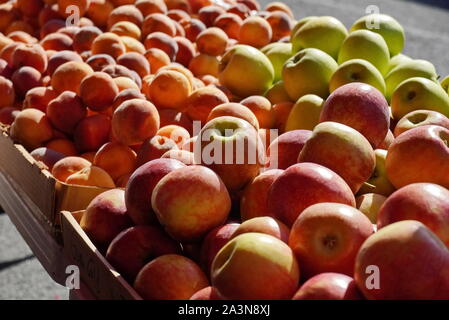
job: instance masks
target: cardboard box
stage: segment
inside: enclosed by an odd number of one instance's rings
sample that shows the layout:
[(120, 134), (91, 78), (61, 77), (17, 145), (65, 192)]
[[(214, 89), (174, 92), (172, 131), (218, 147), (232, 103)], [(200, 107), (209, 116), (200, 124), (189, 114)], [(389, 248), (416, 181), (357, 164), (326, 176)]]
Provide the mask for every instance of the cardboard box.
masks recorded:
[(128, 282), (112, 267), (98, 250), (81, 228), (76, 220), (80, 218), (82, 212), (71, 213), (64, 210), (61, 214), (61, 223), (64, 248), (64, 253), (68, 261), (79, 268), (81, 281), (89, 288), (91, 293), (98, 299), (103, 300), (141, 300), (141, 298)]
[(31, 200), (36, 206), (47, 221), (53, 228), (52, 233), (56, 234), (59, 229), (59, 213), (63, 210), (71, 211), (84, 210), (95, 196), (107, 190), (103, 188), (69, 185), (58, 181), (54, 178), (43, 163), (35, 161), (28, 151), (21, 145), (14, 143), (7, 133), (7, 127), (0, 127), (0, 171), (16, 183)]

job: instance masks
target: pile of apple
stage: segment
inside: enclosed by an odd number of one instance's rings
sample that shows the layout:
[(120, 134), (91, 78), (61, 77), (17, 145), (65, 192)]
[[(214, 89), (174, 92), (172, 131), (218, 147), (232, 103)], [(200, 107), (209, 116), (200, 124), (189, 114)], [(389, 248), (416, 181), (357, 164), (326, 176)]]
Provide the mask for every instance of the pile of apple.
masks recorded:
[[(289, 7), (279, 2), (270, 3), (262, 10), (256, 0), (14, 0), (0, 3), (0, 120), (15, 141), (24, 145), (60, 182), (111, 189), (94, 198), (79, 221), (82, 228), (111, 264), (147, 299), (449, 299), (449, 77), (441, 81), (432, 63), (402, 55), (406, 37), (400, 24), (392, 17), (377, 13), (358, 19), (349, 30), (333, 16), (309, 17), (296, 21)], [(73, 20), (70, 6), (75, 5), (81, 18), (73, 26), (65, 23)]]

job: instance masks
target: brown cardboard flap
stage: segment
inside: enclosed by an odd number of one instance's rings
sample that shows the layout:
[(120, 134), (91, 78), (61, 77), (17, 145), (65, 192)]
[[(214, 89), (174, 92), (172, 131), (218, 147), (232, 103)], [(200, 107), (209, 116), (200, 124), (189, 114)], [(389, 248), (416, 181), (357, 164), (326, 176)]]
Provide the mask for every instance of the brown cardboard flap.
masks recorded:
[[(78, 224), (71, 212), (63, 211), (61, 214), (62, 230), (64, 243), (64, 252), (69, 261), (79, 267), (81, 279), (98, 299), (105, 300), (141, 300), (141, 298), (124, 278), (117, 272), (112, 267), (94, 245)], [(82, 213), (78, 212), (78, 216)]]

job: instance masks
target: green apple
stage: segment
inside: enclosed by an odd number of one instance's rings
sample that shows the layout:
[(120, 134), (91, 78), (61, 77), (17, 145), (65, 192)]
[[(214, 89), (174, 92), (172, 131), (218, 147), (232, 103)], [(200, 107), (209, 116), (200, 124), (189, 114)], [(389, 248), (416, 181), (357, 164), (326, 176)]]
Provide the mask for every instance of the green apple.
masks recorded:
[(372, 63), (384, 76), (388, 71), (390, 57), (388, 47), (381, 35), (367, 30), (358, 30), (350, 33), (349, 35), (343, 43), (339, 55), (338, 60), (339, 64), (352, 59), (364, 59)]
[(345, 62), (341, 64), (333, 75), (331, 79), (329, 89), (331, 93), (336, 89), (346, 84), (353, 82), (360, 82), (368, 84), (374, 87), (379, 90), (384, 95), (386, 88), (384, 79), (380, 71), (369, 62), (365, 60), (361, 59), (353, 59)]
[(311, 94), (307, 94), (298, 99), (289, 114), (286, 124), (285, 131), (288, 131), (300, 129), (309, 130), (313, 130), (319, 122), (321, 112), (324, 102), (322, 98), (316, 95)]
[(419, 77), (415, 77), (406, 80), (399, 84), (392, 95), (391, 102), (393, 117), (398, 120), (410, 112), (416, 110), (430, 110), (439, 112), (445, 116), (449, 116), (449, 97), (440, 84), (426, 78)]
[(397, 20), (388, 15), (382, 14), (371, 14), (361, 18), (354, 23), (350, 30), (351, 32), (357, 30), (366, 29), (379, 34), (384, 38), (388, 47), (391, 57), (392, 57), (398, 54), (403, 50), (405, 43), (405, 35), (403, 27), (399, 24)]
[(338, 65), (332, 57), (326, 53), (318, 49), (312, 48), (308, 48), (302, 50), (288, 60), (284, 66), (282, 75), (286, 91), (292, 100), (296, 101), (305, 94), (315, 94), (323, 98), (327, 97), (329, 93), (329, 82), (332, 75), (338, 67)]
[(277, 82), (265, 93), (265, 97), (270, 101), (272, 105), (274, 105), (278, 103), (291, 101), (291, 99), (288, 95), (286, 90), (285, 89), (284, 83), (282, 80)]
[(270, 61), (262, 52), (255, 48), (247, 45), (236, 45), (225, 54), (220, 61), (219, 70), (219, 77), (220, 83), (230, 90), (234, 94), (240, 97), (245, 97), (253, 95), (262, 95), (265, 91), (271, 87), (274, 79), (274, 69)]
[(324, 16), (310, 20), (301, 27), (294, 35), (291, 40), (294, 54), (304, 48), (317, 48), (327, 53), (335, 59), (337, 59), (340, 48), (344, 40), (348, 34), (346, 27), (336, 18), (328, 16)]
[(447, 91), (449, 95), (449, 75), (447, 76), (441, 81), (441, 85), (445, 91)]
[(297, 32), (308, 22), (316, 18), (319, 18), (316, 16), (309, 16), (304, 18), (303, 18), (296, 22), (296, 23), (291, 32), (291, 39), (289, 40), (292, 40)]
[(429, 79), (433, 81), (437, 81), (438, 76), (435, 68), (433, 64), (428, 61), (418, 59), (404, 62), (397, 66), (388, 73), (385, 78), (386, 90), (386, 97), (389, 101), (393, 92), (400, 83), (407, 79), (414, 77), (421, 77)]
[(358, 196), (356, 199), (356, 205), (357, 209), (367, 216), (373, 224), (377, 224), (377, 219), (378, 213), (381, 207), (387, 198), (385, 196), (373, 193), (368, 193)]
[(384, 196), (388, 196), (394, 192), (395, 190), (394, 186), (392, 185), (387, 176), (385, 162), (387, 154), (387, 150), (379, 149), (374, 150), (376, 163), (375, 168), (370, 178), (363, 184), (358, 193), (360, 195), (370, 193), (374, 193), (379, 194)]
[(274, 42), (268, 45), (261, 49), (262, 53), (266, 55), (271, 62), (273, 66), (275, 74), (274, 81), (276, 82), (282, 79), (282, 70), (283, 66), (288, 59), (292, 56), (292, 47), (291, 43)]
[(391, 57), (389, 64), (389, 71), (393, 70), (396, 67), (402, 64), (403, 63), (414, 60), (408, 56), (404, 54), (400, 53), (401, 54), (398, 54), (393, 57)]

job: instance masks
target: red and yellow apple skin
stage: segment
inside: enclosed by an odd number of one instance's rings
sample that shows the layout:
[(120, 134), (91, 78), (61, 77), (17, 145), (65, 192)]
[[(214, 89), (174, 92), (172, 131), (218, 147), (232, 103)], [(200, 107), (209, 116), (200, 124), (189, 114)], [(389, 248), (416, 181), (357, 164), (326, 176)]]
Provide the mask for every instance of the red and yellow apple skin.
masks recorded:
[(294, 224), (290, 232), (289, 245), (292, 249), (300, 263), (302, 273), (305, 279), (324, 272), (335, 272), (349, 275), (353, 275), (355, 258), (359, 249), (362, 244), (374, 231), (371, 221), (362, 213), (358, 210), (348, 205), (336, 203), (319, 203), (309, 207), (303, 211)]
[(449, 252), (444, 244), (439, 240), (437, 236), (420, 222), (412, 220), (404, 220), (384, 227), (372, 235), (365, 241), (360, 249), (356, 259), (354, 278), (365, 298), (372, 300), (438, 299), (449, 300)]
[(171, 236), (175, 239), (182, 242), (194, 242), (200, 239), (212, 229), (224, 223), (227, 218), (231, 208), (231, 199), (227, 190), (223, 182), (218, 175), (211, 170), (205, 167), (197, 165), (189, 166), (170, 172), (159, 181), (153, 191), (151, 202), (153, 208), (160, 223)]
[(312, 163), (300, 163), (290, 167), (286, 170), (273, 182), (268, 195), (268, 206), (270, 211), (274, 217), (280, 220), (290, 227), (301, 213), (305, 209), (311, 205), (322, 202), (334, 202), (346, 204), (355, 207), (355, 199), (351, 190), (344, 180), (334, 172), (320, 165)]

